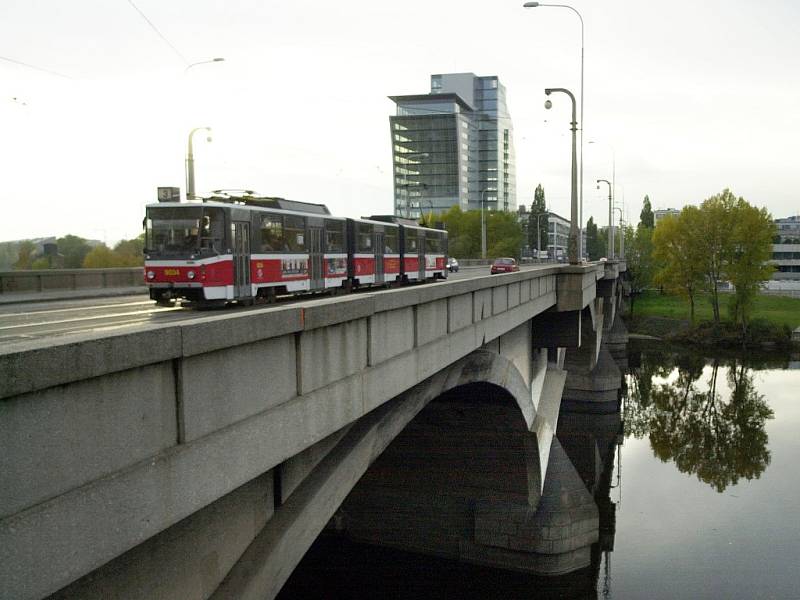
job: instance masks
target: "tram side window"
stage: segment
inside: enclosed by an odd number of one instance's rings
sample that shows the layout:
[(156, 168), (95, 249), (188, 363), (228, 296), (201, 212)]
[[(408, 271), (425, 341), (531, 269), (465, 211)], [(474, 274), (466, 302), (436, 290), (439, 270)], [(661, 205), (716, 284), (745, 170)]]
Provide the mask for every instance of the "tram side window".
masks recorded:
[(357, 252), (373, 252), (372, 239), (373, 228), (370, 224), (362, 223), (357, 224)]
[(261, 252), (281, 252), (287, 249), (285, 244), (283, 224), (283, 217), (279, 215), (264, 215), (261, 219)]
[(441, 240), (438, 235), (429, 233), (425, 240), (426, 254), (438, 254), (442, 253), (442, 247)]
[(217, 208), (204, 208), (202, 226), (200, 234), (200, 241), (201, 249), (210, 249), (219, 251), (224, 245), (224, 210)]
[(405, 229), (405, 254), (418, 254), (418, 234), (416, 230)]
[(384, 234), (385, 252), (387, 254), (394, 254), (398, 253), (398, 229), (391, 227), (387, 227)]
[(305, 218), (296, 216), (286, 216), (284, 229), (286, 242), (289, 250), (293, 252), (306, 252), (305, 227)]
[(325, 225), (325, 252), (332, 253), (344, 253), (344, 229), (345, 221), (327, 221)]

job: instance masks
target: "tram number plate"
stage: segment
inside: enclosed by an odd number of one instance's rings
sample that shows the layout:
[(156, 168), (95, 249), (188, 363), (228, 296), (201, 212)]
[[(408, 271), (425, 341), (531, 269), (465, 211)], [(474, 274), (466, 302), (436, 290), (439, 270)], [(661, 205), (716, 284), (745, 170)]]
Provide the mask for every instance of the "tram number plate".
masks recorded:
[(163, 273), (167, 276), (176, 276), (180, 274), (180, 273), (179, 269), (165, 269)]

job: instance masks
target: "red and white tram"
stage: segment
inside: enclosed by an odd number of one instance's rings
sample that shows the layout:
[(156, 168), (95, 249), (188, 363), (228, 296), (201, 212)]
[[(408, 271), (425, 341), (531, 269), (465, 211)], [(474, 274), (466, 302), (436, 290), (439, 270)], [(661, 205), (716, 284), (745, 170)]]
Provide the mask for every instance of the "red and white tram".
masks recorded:
[(351, 219), (332, 216), (324, 205), (246, 196), (242, 197), (217, 197), (198, 202), (161, 202), (146, 206), (145, 228), (146, 232), (144, 277), (152, 299), (160, 303), (170, 303), (177, 298), (198, 304), (251, 303), (256, 300), (272, 301), (278, 295), (322, 291), (330, 289), (348, 291), (352, 288), (447, 277), (446, 261), (447, 235), (445, 231), (396, 222), (390, 217)]

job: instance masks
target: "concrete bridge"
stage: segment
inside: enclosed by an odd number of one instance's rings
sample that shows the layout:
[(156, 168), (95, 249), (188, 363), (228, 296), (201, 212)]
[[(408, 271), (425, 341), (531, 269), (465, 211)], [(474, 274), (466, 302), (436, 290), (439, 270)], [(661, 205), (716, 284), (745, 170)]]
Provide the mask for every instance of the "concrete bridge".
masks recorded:
[[(612, 358), (627, 338), (620, 320), (622, 263), (549, 266), (510, 274), (296, 303), (282, 307), (218, 314), (165, 327), (147, 327), (101, 336), (75, 336), (0, 349), (0, 597), (273, 598), (319, 533), (327, 526), (342, 527), (356, 537), (502, 567), (555, 574), (581, 565), (598, 534), (596, 508), (554, 435), (562, 401), (596, 412), (615, 411), (621, 375)], [(414, 523), (399, 510), (375, 536), (374, 510), (391, 510), (393, 495), (375, 491), (393, 486), (408, 497), (397, 477), (488, 490), (476, 503), (451, 492), (448, 514), (431, 514), (428, 523), (450, 516), (453, 527), (425, 539), (424, 518)], [(490, 442), (486, 454), (474, 456), (473, 471), (497, 475), (492, 484), (466, 479), (448, 482), (449, 466), (424, 460), (438, 450), (429, 444), (441, 434), (466, 453), (464, 441), (486, 439), (487, 426), (508, 443), (502, 453)], [(489, 403), (466, 403), (458, 392), (473, 385), (491, 391)], [(503, 466), (514, 463), (517, 475), (505, 490), (492, 489)], [(395, 439), (380, 468), (377, 459)]]

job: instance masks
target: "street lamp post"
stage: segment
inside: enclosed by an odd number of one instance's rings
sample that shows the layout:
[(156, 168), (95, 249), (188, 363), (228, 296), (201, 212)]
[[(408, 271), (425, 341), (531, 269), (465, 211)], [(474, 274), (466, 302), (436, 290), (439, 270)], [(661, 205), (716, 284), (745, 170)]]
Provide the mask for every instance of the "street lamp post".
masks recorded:
[(200, 127), (198, 128), (192, 129), (188, 137), (188, 143), (186, 163), (186, 196), (187, 200), (191, 200), (195, 198), (195, 187), (194, 168), (193, 149), (192, 140), (193, 136), (197, 131), (206, 130), (209, 134), (207, 141), (211, 143), (212, 139), (210, 136), (211, 128), (207, 127)]
[(481, 255), (483, 259), (486, 259), (486, 255), (487, 251), (486, 246), (486, 227), (484, 211), (485, 198), (485, 194), (488, 190), (488, 188), (481, 191)]
[(189, 64), (184, 71), (184, 75), (192, 68), (199, 65), (225, 61), (225, 58), (221, 57), (218, 57), (208, 60), (201, 61)]
[(527, 2), (522, 6), (525, 8), (546, 7), (565, 8), (574, 12), (579, 18), (581, 25), (581, 70), (580, 93), (580, 121), (581, 125), (580, 158), (580, 202), (579, 213), (578, 238), (579, 260), (583, 257), (582, 223), (583, 195), (583, 133), (585, 128), (584, 117), (584, 22), (580, 12), (571, 6), (562, 4), (548, 4), (537, 2)]
[(625, 255), (624, 250), (624, 239), (625, 235), (623, 225), (623, 212), (622, 208), (618, 206), (614, 206), (614, 210), (619, 211), (619, 218), (620, 244), (620, 258), (624, 259)]
[(600, 189), (599, 183), (603, 182), (607, 184), (609, 189), (608, 194), (609, 207), (608, 209), (609, 221), (608, 244), (608, 259), (614, 259), (614, 232), (612, 210), (613, 206), (612, 193), (612, 184), (608, 180), (602, 179), (597, 179), (597, 189)]
[[(580, 218), (578, 209), (577, 186), (576, 131), (577, 131), (576, 108), (576, 103), (574, 95), (568, 90), (564, 88), (547, 88), (544, 93), (549, 96), (553, 92), (561, 92), (567, 94), (570, 98), (572, 102), (572, 119), (571, 123), (572, 139), (572, 158), (571, 181), (571, 220), (568, 247), (568, 255), (570, 264), (579, 264), (582, 258), (579, 254), (579, 236), (580, 229), (578, 223)], [(548, 99), (545, 103), (545, 108), (550, 109), (553, 103)]]

